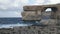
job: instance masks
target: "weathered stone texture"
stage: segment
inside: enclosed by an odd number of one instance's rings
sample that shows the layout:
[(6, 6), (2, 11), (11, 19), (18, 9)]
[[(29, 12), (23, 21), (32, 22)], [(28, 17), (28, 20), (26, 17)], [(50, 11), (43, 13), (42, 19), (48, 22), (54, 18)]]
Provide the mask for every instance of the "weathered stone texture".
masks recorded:
[(36, 20), (37, 17), (37, 21), (38, 20), (42, 19), (39, 17), (41, 17), (41, 13), (39, 11), (37, 15), (36, 12), (32, 11), (25, 11), (27, 12), (23, 12), (22, 16), (24, 17), (21, 17), (25, 20), (29, 20), (27, 19), (32, 20)]
[[(22, 13), (22, 19), (24, 20), (38, 20), (50, 18), (53, 19), (60, 19), (60, 5), (58, 4), (54, 4), (56, 5), (43, 5), (37, 6), (39, 5), (29, 6), (25, 6), (23, 7), (24, 11)], [(53, 9), (50, 11), (46, 11), (48, 12), (44, 11), (49, 8)], [(34, 12), (34, 13), (33, 14), (33, 12)], [(28, 17), (28, 15), (29, 15), (29, 16)], [(32, 19), (32, 18), (33, 18), (34, 19)]]
[(0, 29), (0, 34), (59, 34), (60, 32), (60, 26), (48, 26), (44, 27), (38, 26), (27, 26), (23, 27), (15, 27), (11, 30), (12, 29)]

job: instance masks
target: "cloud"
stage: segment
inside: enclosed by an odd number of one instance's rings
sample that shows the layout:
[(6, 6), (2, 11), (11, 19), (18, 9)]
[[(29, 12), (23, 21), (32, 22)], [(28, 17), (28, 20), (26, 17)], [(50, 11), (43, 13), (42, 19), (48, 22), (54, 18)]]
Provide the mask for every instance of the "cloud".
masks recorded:
[(15, 8), (19, 8), (19, 5), (18, 7), (20, 0), (0, 0), (0, 9), (6, 10), (12, 8), (14, 8), (16, 10)]
[(28, 2), (28, 0), (0, 0), (0, 17), (21, 17), (21, 11), (24, 4), (25, 6)]
[(36, 0), (35, 3), (35, 5), (40, 5), (44, 3), (44, 0)]
[(0, 11), (0, 18), (7, 17), (21, 17), (21, 14), (19, 12), (15, 12), (11, 11), (13, 12), (7, 11), (9, 12), (4, 12)]
[(60, 3), (60, 0), (50, 0), (51, 5), (52, 3), (55, 4)]
[(55, 4), (60, 3), (60, 0), (35, 0), (34, 3), (35, 4), (32, 4), (33, 2), (32, 0), (31, 6), (32, 5), (41, 5), (51, 4)]
[(10, 9), (11, 11), (13, 7), (13, 11), (15, 8), (15, 11), (17, 7), (18, 9), (16, 10), (18, 10), (22, 9), (24, 5), (39, 5), (46, 4), (50, 4), (59, 3), (60, 1), (60, 0), (0, 0), (0, 9), (6, 10)]
[[(1, 13), (0, 17), (5, 17), (3, 16), (8, 17), (20, 17), (21, 15), (21, 11), (23, 10), (23, 6), (28, 5), (38, 5), (49, 4), (53, 4), (60, 3), (60, 0), (0, 0), (0, 15)], [(12, 14), (13, 14), (13, 15), (12, 16)]]
[(2, 9), (6, 8), (4, 9), (8, 9), (8, 8), (12, 2), (9, 0), (0, 0), (0, 8)]

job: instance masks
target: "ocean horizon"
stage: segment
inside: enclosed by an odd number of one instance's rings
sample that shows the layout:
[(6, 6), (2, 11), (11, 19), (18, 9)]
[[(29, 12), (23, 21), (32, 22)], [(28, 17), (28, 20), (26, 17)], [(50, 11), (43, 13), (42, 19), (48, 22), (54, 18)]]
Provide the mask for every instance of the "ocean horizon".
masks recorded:
[(22, 18), (0, 18), (0, 28), (12, 28), (18, 26), (29, 26), (33, 24), (31, 23), (24, 23), (22, 20)]

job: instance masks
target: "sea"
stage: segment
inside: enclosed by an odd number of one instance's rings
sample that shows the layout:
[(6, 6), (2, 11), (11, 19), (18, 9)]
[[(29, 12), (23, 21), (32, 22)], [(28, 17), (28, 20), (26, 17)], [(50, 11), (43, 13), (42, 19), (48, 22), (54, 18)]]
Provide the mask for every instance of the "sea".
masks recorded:
[(31, 26), (31, 25), (35, 23), (33, 22), (34, 23), (29, 22), (31, 23), (26, 22), (26, 23), (21, 19), (23, 18), (0, 18), (0, 28), (11, 28), (19, 26)]

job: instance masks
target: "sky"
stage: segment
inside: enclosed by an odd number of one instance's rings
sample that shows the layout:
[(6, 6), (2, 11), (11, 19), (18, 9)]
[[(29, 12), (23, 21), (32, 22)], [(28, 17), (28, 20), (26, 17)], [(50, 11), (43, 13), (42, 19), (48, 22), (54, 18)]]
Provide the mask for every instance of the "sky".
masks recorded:
[(0, 18), (3, 17), (22, 17), (21, 14), (21, 13), (23, 10), (23, 6), (28, 5), (37, 5), (50, 4), (56, 4), (60, 2), (60, 0), (0, 0)]

